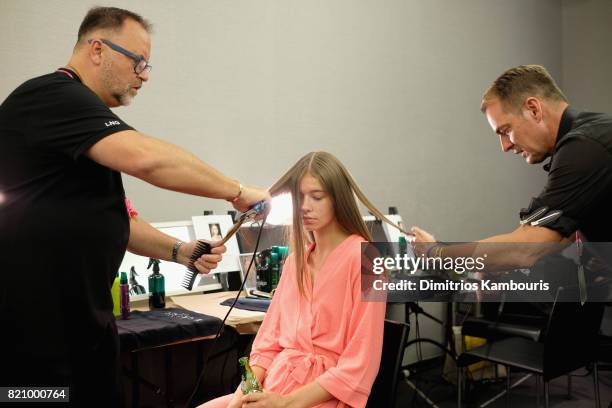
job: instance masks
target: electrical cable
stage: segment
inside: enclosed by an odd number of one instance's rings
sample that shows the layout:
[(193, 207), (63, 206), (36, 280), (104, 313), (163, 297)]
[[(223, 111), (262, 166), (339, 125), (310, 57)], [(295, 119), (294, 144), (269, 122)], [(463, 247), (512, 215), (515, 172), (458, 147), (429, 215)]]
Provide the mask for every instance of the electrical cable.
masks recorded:
[(258, 233), (252, 257), (238, 292), (231, 305), (228, 311), (223, 319), (215, 336), (213, 339), (206, 357), (203, 363), (202, 369), (197, 379), (194, 389), (191, 394), (184, 407), (189, 408), (192, 401), (199, 388), (201, 382), (206, 371), (206, 365), (209, 359), (209, 354), (213, 349), (224, 327), (226, 321), (237, 302), (243, 290), (256, 256), (258, 249), (263, 229), (267, 218), (267, 213), (262, 220)]
[[(420, 333), (419, 316), (417, 311), (418, 309), (418, 302), (415, 302), (417, 308), (415, 309), (414, 318), (415, 316), (416, 339), (421, 339)], [(422, 356), (421, 341), (418, 341), (417, 344), (416, 350), (415, 350), (420, 368), (422, 368)], [(411, 405), (415, 404), (417, 393), (421, 393), (418, 386), (419, 375), (415, 379), (413, 396)]]
[[(418, 317), (418, 313), (419, 312), (415, 313), (416, 337), (419, 339), (421, 338), (420, 331), (420, 325)], [(417, 342), (417, 353), (419, 362), (423, 362), (422, 347), (421, 342)], [(419, 301), (415, 302), (417, 310), (418, 310), (419, 306), (418, 302)]]
[[(439, 347), (437, 342), (427, 339), (420, 339), (420, 326), (418, 320), (418, 313), (415, 313), (416, 338), (405, 345), (407, 347), (413, 344), (417, 343), (417, 358), (419, 362), (422, 362), (422, 354), (420, 359), (418, 355), (420, 343), (423, 342), (430, 343)], [(431, 406), (435, 406), (436, 401), (431, 400), (424, 394), (418, 390), (418, 385), (419, 377), (418, 374), (415, 378), (415, 383), (411, 385), (414, 389), (411, 405), (420, 404), (416, 398), (417, 394), (421, 396), (425, 402)], [(443, 379), (440, 381), (433, 382), (433, 386), (426, 392), (430, 393), (436, 387), (447, 384)], [(467, 310), (460, 321), (462, 326), (470, 313), (473, 305), (470, 303)], [(443, 351), (456, 361), (456, 356), (454, 356), (450, 349), (442, 348)], [(429, 384), (432, 383), (431, 381), (423, 380)], [(454, 337), (449, 340), (454, 342)], [(446, 322), (447, 325), (452, 323)]]

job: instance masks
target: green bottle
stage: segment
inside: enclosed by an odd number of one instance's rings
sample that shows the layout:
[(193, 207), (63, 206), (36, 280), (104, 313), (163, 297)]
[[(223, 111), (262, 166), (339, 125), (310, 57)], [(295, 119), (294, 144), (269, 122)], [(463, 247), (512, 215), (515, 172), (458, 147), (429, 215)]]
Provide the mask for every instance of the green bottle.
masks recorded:
[(262, 392), (263, 390), (257, 379), (250, 366), (248, 357), (243, 357), (239, 359), (239, 361), (242, 379), (241, 385), (241, 390), (244, 395), (252, 393)]
[[(404, 236), (400, 236), (399, 239), (398, 243), (399, 249), (399, 256), (403, 259), (404, 257), (407, 253), (408, 246), (406, 238)], [(399, 274), (405, 274), (406, 272), (407, 271), (403, 268), (399, 268), (401, 269), (394, 271), (393, 275), (396, 276)]]
[(160, 261), (156, 259), (150, 258), (148, 269), (153, 265), (153, 274), (150, 275), (148, 279), (149, 293), (149, 308), (154, 309), (165, 308), (165, 280), (164, 276), (160, 273), (160, 269), (159, 265)]
[(407, 253), (407, 241), (405, 237), (404, 236), (400, 236), (398, 242), (400, 255), (403, 255)]
[(286, 246), (278, 246), (276, 247), (277, 249), (276, 251), (279, 255), (279, 260), (281, 265), (281, 267), (288, 254), (288, 247)]
[(279, 255), (280, 254), (272, 252), (270, 256), (271, 259), (270, 262), (271, 275), (270, 273), (271, 281), (271, 287), (272, 289), (276, 289), (278, 285), (280, 277), (280, 272)]

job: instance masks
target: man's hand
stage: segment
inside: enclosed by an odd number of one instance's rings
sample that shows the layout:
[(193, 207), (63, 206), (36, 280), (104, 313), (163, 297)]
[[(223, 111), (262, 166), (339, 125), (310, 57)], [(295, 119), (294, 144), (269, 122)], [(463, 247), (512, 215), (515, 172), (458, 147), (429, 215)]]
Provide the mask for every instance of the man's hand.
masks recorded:
[(411, 230), (415, 237), (412, 244), (414, 250), (417, 255), (426, 255), (429, 248), (430, 248), (437, 243), (437, 239), (433, 235), (422, 229), (418, 227), (414, 226)]
[(263, 392), (259, 393), (253, 393), (243, 396), (242, 399), (243, 407), (252, 408), (283, 408), (288, 406), (287, 399), (283, 396), (279, 394), (269, 392), (264, 390)]
[[(211, 246), (211, 254), (202, 255), (194, 264), (199, 273), (207, 274), (218, 266), (218, 264), (222, 259), (222, 254), (226, 252), (227, 248), (223, 245), (219, 245), (219, 241), (211, 242), (207, 241)], [(192, 240), (194, 241), (187, 242), (182, 245), (179, 250), (178, 259), (181, 264), (188, 266), (190, 258), (194, 251), (199, 240)]]
[[(235, 209), (241, 212), (245, 212), (253, 205), (260, 201), (265, 201), (269, 203), (266, 207), (266, 214), (269, 212), (270, 208), (269, 202), (271, 199), (270, 193), (266, 190), (258, 188), (246, 186), (244, 186), (239, 198), (233, 205)], [(263, 215), (260, 217), (263, 218)]]

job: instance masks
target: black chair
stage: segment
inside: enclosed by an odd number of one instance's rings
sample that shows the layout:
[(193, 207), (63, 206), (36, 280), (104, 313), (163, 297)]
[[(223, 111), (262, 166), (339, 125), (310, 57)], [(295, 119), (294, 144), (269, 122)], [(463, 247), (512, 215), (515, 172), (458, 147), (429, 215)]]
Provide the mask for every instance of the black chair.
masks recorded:
[(396, 402), (397, 386), (404, 353), (404, 346), (409, 333), (409, 325), (405, 323), (386, 319), (384, 325), (384, 336), (380, 367), (369, 397), (366, 408), (394, 407)]
[[(504, 365), (507, 369), (506, 398), (510, 399), (510, 378), (511, 368), (526, 371), (536, 375), (536, 384), (539, 400), (539, 380), (541, 376), (544, 382), (545, 408), (549, 405), (548, 384), (550, 380), (573, 371), (579, 368), (592, 365), (593, 371), (596, 408), (600, 406), (599, 389), (597, 379), (597, 359), (596, 355), (598, 336), (603, 314), (603, 303), (587, 303), (582, 306), (577, 303), (561, 303), (557, 302), (553, 306), (546, 331), (543, 335), (543, 341), (538, 342), (522, 337), (513, 337), (493, 342), (466, 352), (458, 357), (457, 365), (458, 407), (462, 405), (462, 392), (464, 388), (462, 372), (466, 366), (478, 361), (485, 360)], [(568, 377), (568, 395), (571, 391), (571, 377)]]
[[(549, 320), (552, 303), (530, 302), (522, 302), (512, 301), (511, 297), (503, 303), (487, 302), (481, 304), (481, 317), (468, 317), (462, 324), (462, 335), (484, 338), (488, 340), (498, 340), (510, 337), (522, 337), (533, 340), (538, 341)], [(555, 288), (560, 286), (567, 287), (575, 283), (576, 277), (576, 265), (574, 261), (560, 254), (553, 254), (542, 259), (531, 268), (530, 275), (535, 282), (539, 277), (543, 277)], [(513, 275), (522, 280), (522, 273), (514, 271)], [(549, 272), (555, 270), (554, 276), (550, 276)]]
[(494, 340), (498, 340), (509, 337), (522, 337), (536, 341), (540, 338), (542, 330), (548, 321), (550, 305), (531, 303), (483, 303), (481, 307), (483, 313), (483, 317), (469, 317), (465, 319), (462, 325), (462, 335), (484, 338), (489, 341)]

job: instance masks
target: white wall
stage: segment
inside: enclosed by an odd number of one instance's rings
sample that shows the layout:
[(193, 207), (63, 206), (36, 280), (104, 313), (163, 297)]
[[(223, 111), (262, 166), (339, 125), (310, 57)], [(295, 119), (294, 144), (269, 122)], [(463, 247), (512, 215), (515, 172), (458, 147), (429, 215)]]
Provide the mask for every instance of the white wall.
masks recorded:
[[(117, 113), (136, 128), (184, 147), (225, 172), (248, 183), (268, 186), (304, 153), (317, 149), (329, 150), (341, 158), (373, 201), (382, 208), (396, 204), (409, 224), (420, 224), (446, 240), (473, 239), (514, 227), (518, 209), (539, 191), (545, 175), (539, 168), (526, 166), (519, 158), (502, 155), (495, 137), (478, 109), (482, 92), (503, 69), (522, 63), (542, 63), (557, 77), (561, 77), (560, 8), (558, 1), (502, 0), (442, 1), (337, 1), (269, 1), (113, 1), (107, 2), (137, 11), (155, 23), (151, 77), (131, 107), (116, 109)], [(80, 21), (91, 4), (75, 0), (57, 2), (0, 0), (0, 98), (24, 80), (64, 65), (70, 54)], [(228, 208), (227, 204), (163, 191), (126, 176), (127, 193), (145, 218), (154, 221), (182, 220), (209, 208), (222, 211)]]
[(612, 3), (608, 0), (564, 0), (562, 11), (563, 32), (562, 51), (562, 66), (564, 90), (571, 104), (579, 109), (600, 112), (612, 113), (612, 82), (610, 78), (612, 71), (612, 52), (610, 46), (612, 42)]
[[(317, 148), (335, 153), (350, 169), (360, 185), (378, 207), (398, 206), (408, 225), (421, 225), (445, 240), (471, 240), (514, 228), (518, 212), (541, 188), (546, 176), (539, 166), (527, 166), (520, 158), (501, 154), (497, 140), (479, 110), (480, 97), (487, 86), (506, 68), (525, 63), (543, 64), (560, 80), (562, 74), (561, 5), (558, 1), (508, 0), (336, 0), (172, 1), (105, 1), (140, 13), (154, 23), (151, 77), (132, 106), (115, 111), (137, 129), (180, 145), (243, 182), (268, 186), (302, 155)], [(66, 64), (81, 20), (91, 3), (74, 0), (60, 1), (0, 0), (0, 100), (23, 81)], [(184, 220), (206, 209), (224, 211), (229, 208), (225, 203), (163, 191), (125, 176), (126, 193), (144, 218), (153, 221)], [(421, 334), (440, 338), (441, 328), (424, 321)], [(426, 308), (440, 315), (442, 306), (434, 303)]]

